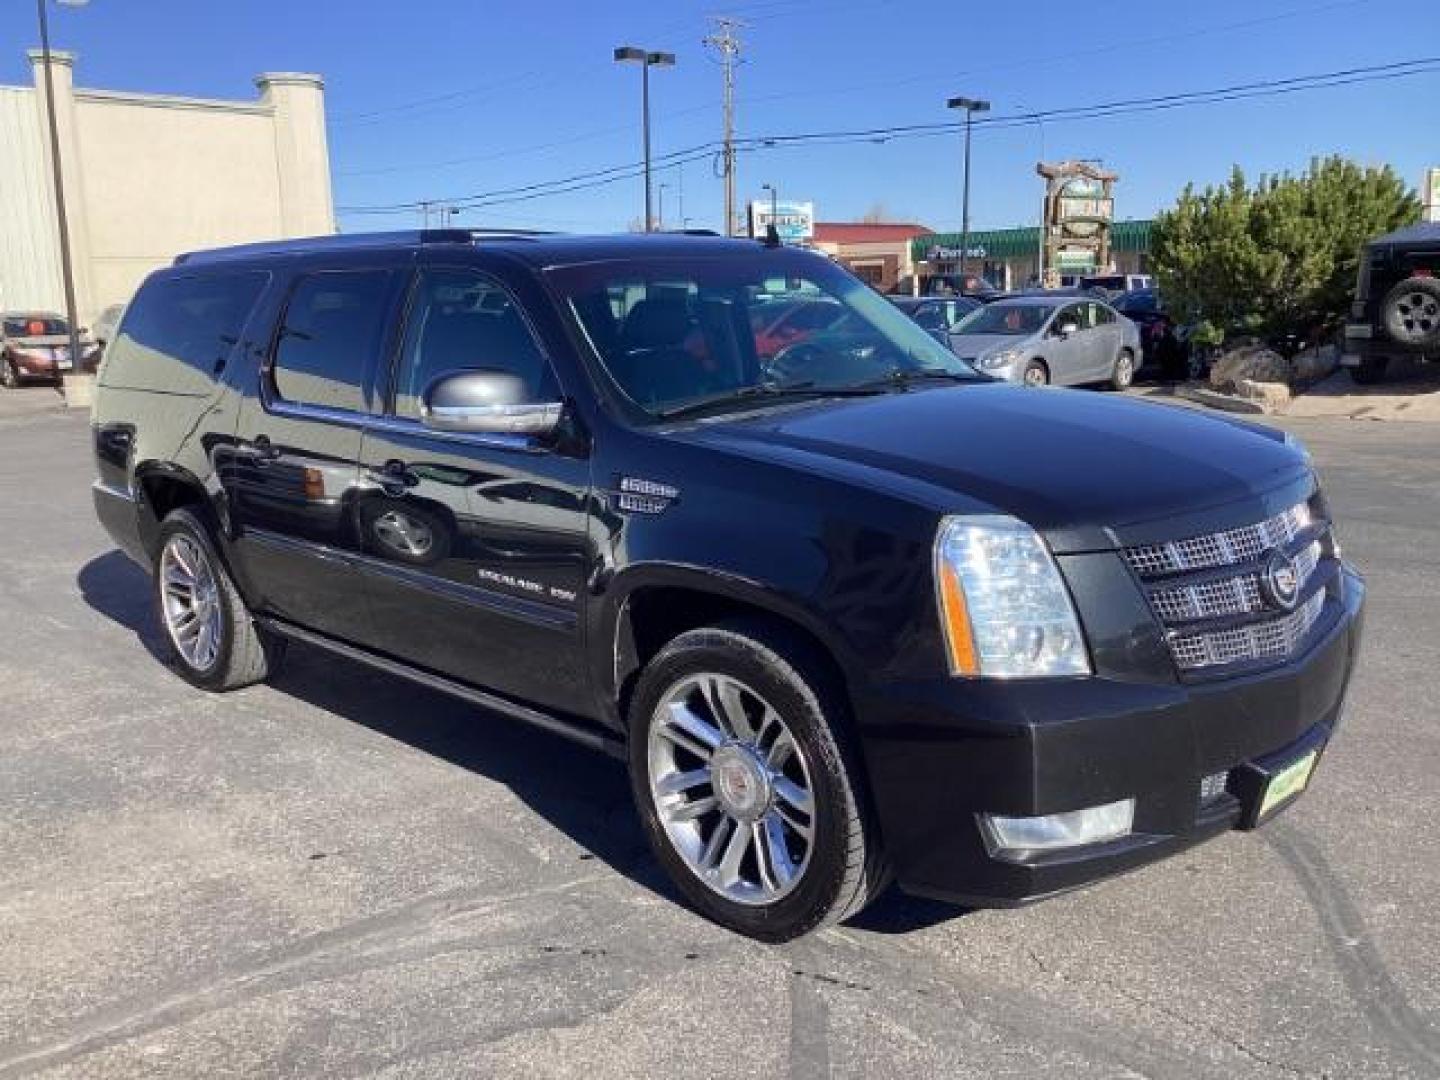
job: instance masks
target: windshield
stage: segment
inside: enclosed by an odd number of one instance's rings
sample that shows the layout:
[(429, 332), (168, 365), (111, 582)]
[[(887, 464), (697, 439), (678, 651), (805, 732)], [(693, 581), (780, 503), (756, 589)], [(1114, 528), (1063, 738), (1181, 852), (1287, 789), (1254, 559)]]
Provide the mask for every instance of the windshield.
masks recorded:
[(955, 326), (954, 333), (960, 334), (1025, 336), (1038, 332), (1055, 309), (1051, 305), (1001, 303), (979, 308)]
[(27, 337), (63, 335), (68, 333), (68, 325), (64, 319), (58, 317), (41, 315), (27, 316), (6, 316), (3, 321), (3, 330), (5, 335), (13, 337)]
[(702, 258), (655, 258), (585, 264), (551, 270), (548, 275), (581, 326), (611, 378), (631, 400), (657, 417), (710, 401), (752, 403), (768, 394), (846, 392), (880, 384), (878, 391), (924, 377), (984, 379), (871, 288), (827, 260), (813, 255), (758, 249), (752, 254)]

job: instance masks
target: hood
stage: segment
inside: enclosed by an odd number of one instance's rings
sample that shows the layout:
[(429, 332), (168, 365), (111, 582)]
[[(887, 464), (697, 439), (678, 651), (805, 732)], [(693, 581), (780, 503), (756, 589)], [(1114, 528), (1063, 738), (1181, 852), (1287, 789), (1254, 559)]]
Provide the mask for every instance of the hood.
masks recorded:
[(1030, 334), (1021, 335), (987, 334), (950, 334), (950, 347), (955, 354), (963, 358), (973, 358), (982, 356), (993, 351), (1018, 347), (1028, 347), (1034, 336)]
[(1304, 498), (1313, 482), (1305, 455), (1278, 431), (1188, 409), (1089, 391), (1038, 390), (990, 382), (841, 401), (696, 425), (678, 436), (735, 452), (804, 468), (807, 462), (833, 477), (852, 467), (855, 480), (873, 486), (886, 475), (930, 486), (939, 511), (976, 512), (976, 504), (1018, 517), (1045, 533), (1056, 551), (1083, 551), (1200, 533), (1260, 518), (1280, 508), (1276, 500)]

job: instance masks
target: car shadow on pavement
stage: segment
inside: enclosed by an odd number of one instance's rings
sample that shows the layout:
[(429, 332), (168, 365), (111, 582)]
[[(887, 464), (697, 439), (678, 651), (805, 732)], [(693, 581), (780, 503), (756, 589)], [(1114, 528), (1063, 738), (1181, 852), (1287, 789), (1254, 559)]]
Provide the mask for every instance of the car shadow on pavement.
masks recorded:
[[(549, 733), (315, 648), (292, 642), (280, 671), (268, 681), (273, 690), (503, 785), (580, 848), (579, 860), (598, 859), (636, 883), (676, 903), (682, 901), (652, 856), (635, 812), (624, 764)], [(115, 550), (93, 559), (80, 570), (78, 580), (84, 599), (94, 610), (131, 631), (157, 660), (165, 660), (163, 636), (153, 618), (148, 575), (121, 553)], [(876, 933), (900, 933), (956, 917), (963, 909), (908, 897), (893, 888), (847, 926)]]
[(119, 550), (112, 550), (88, 562), (79, 572), (77, 580), (83, 599), (91, 608), (132, 632), (153, 658), (163, 662), (166, 657), (164, 634), (154, 617), (149, 575)]

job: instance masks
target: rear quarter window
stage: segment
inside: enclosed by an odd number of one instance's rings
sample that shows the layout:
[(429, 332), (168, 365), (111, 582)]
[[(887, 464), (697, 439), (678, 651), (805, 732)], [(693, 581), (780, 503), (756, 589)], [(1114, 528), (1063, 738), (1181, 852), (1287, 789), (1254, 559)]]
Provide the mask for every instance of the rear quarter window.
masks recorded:
[(143, 285), (129, 307), (104, 360), (100, 379), (101, 385), (187, 395), (209, 395), (237, 343), (270, 277), (265, 271), (168, 276), (152, 278)]

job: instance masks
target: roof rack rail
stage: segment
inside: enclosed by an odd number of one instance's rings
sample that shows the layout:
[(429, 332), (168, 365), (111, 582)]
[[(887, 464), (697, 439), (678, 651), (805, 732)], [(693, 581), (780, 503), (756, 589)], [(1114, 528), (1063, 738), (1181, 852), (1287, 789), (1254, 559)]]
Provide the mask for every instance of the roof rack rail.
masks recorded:
[(491, 228), (444, 228), (329, 235), (259, 242), (183, 253), (175, 258), (174, 265), (191, 265), (258, 256), (333, 252), (392, 246), (409, 246), (439, 244), (470, 244), (485, 239), (512, 238), (519, 239), (549, 235), (535, 230)]

